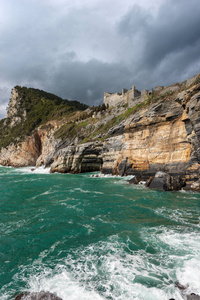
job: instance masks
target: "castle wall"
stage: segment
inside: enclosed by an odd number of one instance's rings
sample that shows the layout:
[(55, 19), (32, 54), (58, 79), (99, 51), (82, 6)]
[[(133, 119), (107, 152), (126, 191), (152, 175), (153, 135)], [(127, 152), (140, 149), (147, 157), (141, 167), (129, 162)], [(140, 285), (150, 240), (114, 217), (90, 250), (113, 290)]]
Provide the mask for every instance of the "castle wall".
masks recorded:
[(141, 96), (141, 92), (136, 89), (135, 90), (135, 86), (132, 86), (132, 89), (128, 90), (124, 89), (122, 89), (122, 94), (118, 93), (113, 93), (115, 94), (104, 92), (104, 100), (103, 102), (106, 106), (107, 104), (110, 106), (116, 106), (119, 104), (123, 105), (124, 104), (129, 104), (131, 101), (133, 99)]
[(121, 94), (117, 93), (112, 94), (108, 93), (105, 92), (104, 95), (104, 99), (103, 103), (106, 105), (108, 104), (111, 108), (111, 106), (115, 106), (119, 104), (120, 103), (122, 103), (125, 99), (127, 97)]

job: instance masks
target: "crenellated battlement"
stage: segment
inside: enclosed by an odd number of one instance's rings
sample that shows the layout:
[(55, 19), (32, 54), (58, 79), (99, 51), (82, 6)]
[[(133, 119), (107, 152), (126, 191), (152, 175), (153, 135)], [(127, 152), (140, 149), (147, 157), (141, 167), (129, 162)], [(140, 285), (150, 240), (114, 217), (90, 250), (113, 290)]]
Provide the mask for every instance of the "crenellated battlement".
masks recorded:
[(107, 104), (110, 106), (115, 106), (119, 104), (129, 104), (131, 100), (132, 100), (138, 97), (141, 97), (141, 92), (135, 88), (135, 86), (134, 84), (130, 90), (124, 89), (122, 89), (122, 93), (112, 93), (104, 92), (104, 100), (103, 102), (106, 106)]
[[(141, 102), (150, 95), (154, 92), (154, 89), (150, 90), (151, 91), (145, 90), (140, 91), (136, 89), (135, 85), (134, 84), (130, 90), (124, 89), (122, 89), (122, 93), (112, 93), (104, 92), (104, 100), (103, 102), (105, 105), (114, 106), (127, 104), (130, 108), (131, 107), (136, 104)], [(156, 92), (160, 92), (165, 88), (162, 86), (158, 86), (154, 88)]]

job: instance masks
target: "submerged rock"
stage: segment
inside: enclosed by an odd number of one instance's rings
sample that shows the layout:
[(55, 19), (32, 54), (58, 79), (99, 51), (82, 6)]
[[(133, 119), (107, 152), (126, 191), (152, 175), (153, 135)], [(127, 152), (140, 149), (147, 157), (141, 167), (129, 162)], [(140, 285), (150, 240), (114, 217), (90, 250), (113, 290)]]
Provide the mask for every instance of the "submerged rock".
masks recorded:
[[(177, 282), (175, 285), (181, 292), (184, 291), (184, 298), (185, 300), (185, 296), (186, 294), (186, 299), (189, 300), (200, 300), (200, 296), (194, 293), (189, 294), (189, 295), (185, 293), (185, 292), (189, 286), (189, 284), (185, 285), (180, 284), (182, 283)], [(175, 300), (177, 299), (171, 298), (168, 300)]]
[(22, 293), (15, 297), (15, 300), (63, 300), (60, 297), (56, 296), (53, 294), (49, 292), (45, 292), (41, 291), (42, 292), (26, 292)]
[(200, 296), (195, 294), (196, 293), (192, 293), (189, 295), (187, 295), (187, 300), (200, 300)]
[(187, 285), (183, 285), (178, 282), (175, 284), (176, 288), (177, 286), (179, 290), (185, 290), (189, 287), (188, 283)]
[(134, 177), (126, 181), (130, 184), (137, 184), (141, 181), (135, 176)]

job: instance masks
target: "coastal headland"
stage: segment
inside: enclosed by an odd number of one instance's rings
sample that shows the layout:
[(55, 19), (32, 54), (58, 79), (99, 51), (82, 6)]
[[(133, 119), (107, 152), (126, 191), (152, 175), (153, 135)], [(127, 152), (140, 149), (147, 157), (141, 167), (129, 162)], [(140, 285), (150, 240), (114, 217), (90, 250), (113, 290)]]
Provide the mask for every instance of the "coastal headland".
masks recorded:
[(51, 172), (74, 173), (100, 171), (106, 174), (121, 175), (134, 175), (140, 180), (148, 180), (150, 176), (154, 177), (157, 172), (165, 172), (173, 178), (179, 178), (186, 183), (186, 188), (200, 191), (199, 173), (200, 169), (200, 75), (197, 75), (181, 83), (177, 83), (167, 87), (160, 86), (149, 91), (145, 90), (140, 92), (134, 86), (129, 90), (122, 89), (122, 93), (104, 93), (104, 103), (98, 107), (89, 107), (76, 101), (64, 100), (54, 95), (38, 90), (17, 86), (13, 88), (6, 118), (0, 121), (1, 134), (0, 147), (0, 165), (18, 167), (27, 166), (45, 166), (51, 168)]

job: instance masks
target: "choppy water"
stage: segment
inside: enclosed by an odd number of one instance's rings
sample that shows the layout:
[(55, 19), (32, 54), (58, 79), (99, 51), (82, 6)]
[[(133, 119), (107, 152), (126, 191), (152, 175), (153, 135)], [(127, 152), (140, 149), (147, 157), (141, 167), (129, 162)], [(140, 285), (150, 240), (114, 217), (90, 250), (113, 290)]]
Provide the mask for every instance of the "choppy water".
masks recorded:
[(171, 296), (177, 300), (184, 299), (184, 295), (175, 287), (176, 280), (183, 284), (189, 284), (187, 292), (200, 293), (200, 195), (196, 193), (182, 192), (161, 192), (149, 190), (142, 186), (127, 185), (126, 178), (94, 178), (87, 174), (72, 175), (68, 174), (49, 174), (41, 169), (31, 173), (30, 168), (17, 169), (0, 167), (0, 300), (12, 299), (18, 293), (24, 291), (49, 291), (56, 294), (64, 300), (136, 299), (141, 300), (168, 300)]

